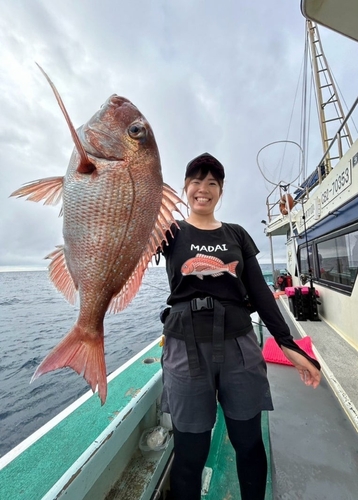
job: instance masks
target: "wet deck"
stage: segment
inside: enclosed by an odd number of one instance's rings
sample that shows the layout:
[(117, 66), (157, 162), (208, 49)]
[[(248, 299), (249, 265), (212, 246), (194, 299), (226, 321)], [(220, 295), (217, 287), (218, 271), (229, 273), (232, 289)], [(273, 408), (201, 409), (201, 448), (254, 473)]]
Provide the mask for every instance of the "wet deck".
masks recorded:
[(275, 408), (269, 415), (274, 500), (358, 500), (358, 434), (355, 419), (358, 394), (357, 385), (357, 352), (342, 339), (324, 322), (296, 322), (290, 313), (285, 299), (280, 299), (280, 308), (290, 326), (293, 336), (299, 338), (305, 334), (311, 336), (318, 358), (322, 364), (324, 374), (320, 387), (315, 390), (303, 385), (295, 369), (292, 367), (268, 363), (268, 370)]

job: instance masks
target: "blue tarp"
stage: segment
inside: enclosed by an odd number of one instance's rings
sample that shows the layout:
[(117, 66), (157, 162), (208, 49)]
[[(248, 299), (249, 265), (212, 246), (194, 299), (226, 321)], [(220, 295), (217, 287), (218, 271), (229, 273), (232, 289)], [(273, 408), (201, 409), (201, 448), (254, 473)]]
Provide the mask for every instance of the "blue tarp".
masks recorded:
[[(318, 170), (317, 167), (306, 179), (300, 186), (297, 190), (294, 191), (294, 199), (297, 200), (301, 198), (304, 193), (305, 195), (307, 187), (309, 190), (317, 184), (318, 184), (319, 179)], [(320, 169), (322, 178), (326, 177), (325, 176), (325, 164), (321, 164)]]

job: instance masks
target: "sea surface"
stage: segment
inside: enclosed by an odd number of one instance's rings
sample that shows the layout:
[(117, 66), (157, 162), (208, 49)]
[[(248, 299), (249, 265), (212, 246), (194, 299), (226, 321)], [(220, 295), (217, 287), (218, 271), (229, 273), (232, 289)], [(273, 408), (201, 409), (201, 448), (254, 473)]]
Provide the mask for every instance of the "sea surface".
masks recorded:
[[(90, 389), (87, 383), (71, 369), (63, 369), (45, 374), (30, 384), (31, 377), (39, 364), (72, 327), (78, 315), (78, 306), (71, 306), (50, 282), (47, 271), (29, 271), (25, 272), (0, 272), (0, 456), (2, 456)], [(137, 295), (128, 308), (118, 314), (108, 314), (105, 319), (105, 351), (108, 375), (161, 335), (160, 311), (165, 307), (169, 291), (165, 267), (150, 267), (145, 275), (142, 285)], [(272, 266), (263, 264), (262, 270), (270, 270)]]

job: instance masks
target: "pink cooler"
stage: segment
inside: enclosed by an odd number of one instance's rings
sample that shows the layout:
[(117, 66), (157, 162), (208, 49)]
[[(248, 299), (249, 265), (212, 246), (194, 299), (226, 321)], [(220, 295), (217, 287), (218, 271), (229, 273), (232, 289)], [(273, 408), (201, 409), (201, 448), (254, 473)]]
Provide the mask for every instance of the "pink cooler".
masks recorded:
[[(308, 287), (302, 287), (301, 289), (301, 293), (304, 295), (308, 295), (309, 293), (310, 288)], [(319, 296), (319, 291), (315, 289), (315, 295), (318, 296)]]

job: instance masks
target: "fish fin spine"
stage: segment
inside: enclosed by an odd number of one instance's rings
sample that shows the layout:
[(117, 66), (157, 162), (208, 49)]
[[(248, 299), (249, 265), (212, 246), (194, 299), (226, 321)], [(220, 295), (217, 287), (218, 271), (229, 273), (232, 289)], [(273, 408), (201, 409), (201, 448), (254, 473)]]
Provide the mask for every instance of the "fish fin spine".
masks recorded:
[[(217, 264), (222, 265), (225, 263), (217, 257), (212, 255), (208, 255), (199, 253), (197, 253), (195, 257), (195, 259), (201, 259), (207, 262), (213, 263), (213, 262)], [(204, 266), (204, 263), (203, 264)]]
[(84, 378), (91, 387), (93, 393), (98, 386), (98, 394), (103, 405), (106, 399), (107, 393), (107, 386), (106, 367), (104, 355), (104, 338), (102, 334), (95, 337), (87, 335), (82, 327), (76, 324), (70, 332), (66, 336), (45, 358), (36, 370), (31, 380), (31, 383), (45, 373), (66, 367), (71, 368)]
[(70, 131), (73, 140), (78, 153), (80, 157), (80, 162), (77, 168), (77, 172), (87, 174), (93, 172), (96, 168), (89, 159), (87, 153), (84, 148), (73, 124), (70, 118), (65, 106), (59, 93), (55, 86), (49, 77), (39, 64), (36, 63), (50, 85), (53, 92), (61, 110), (64, 116)]

